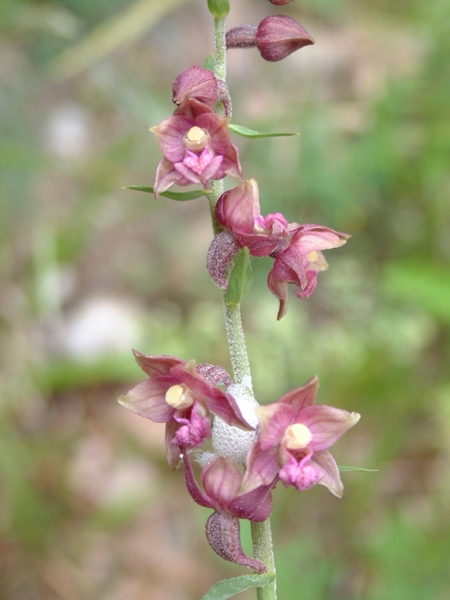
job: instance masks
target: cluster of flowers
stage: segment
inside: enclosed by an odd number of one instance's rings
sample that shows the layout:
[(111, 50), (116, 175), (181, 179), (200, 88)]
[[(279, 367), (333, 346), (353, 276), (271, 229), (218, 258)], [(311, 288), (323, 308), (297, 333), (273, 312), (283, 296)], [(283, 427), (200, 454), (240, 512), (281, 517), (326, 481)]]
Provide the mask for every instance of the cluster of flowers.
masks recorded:
[[(272, 510), (271, 491), (280, 479), (285, 486), (293, 486), (302, 492), (317, 484), (325, 485), (335, 496), (342, 497), (343, 487), (338, 467), (328, 449), (350, 428), (359, 421), (359, 414), (327, 406), (314, 406), (318, 385), (317, 377), (281, 396), (276, 403), (258, 407), (245, 382), (233, 384), (227, 372), (220, 367), (208, 364), (195, 365), (194, 361), (187, 362), (171, 356), (150, 356), (135, 352), (136, 361), (149, 378), (136, 386), (119, 400), (121, 404), (135, 413), (153, 421), (166, 424), (166, 445), (168, 461), (174, 471), (184, 459), (187, 489), (196, 503), (214, 510), (207, 523), (206, 534), (211, 547), (223, 558), (261, 572), (266, 569), (261, 562), (245, 555), (240, 544), (239, 519), (262, 521), (268, 518)], [(199, 486), (193, 474), (191, 456), (193, 449), (199, 449), (205, 440), (212, 437), (213, 452), (195, 451), (194, 456), (203, 467), (201, 475), (204, 491)]]
[[(168, 461), (173, 471), (184, 461), (187, 490), (197, 503), (214, 511), (207, 521), (206, 534), (211, 547), (224, 559), (264, 572), (265, 564), (244, 554), (240, 541), (239, 518), (258, 522), (268, 518), (272, 509), (271, 491), (279, 481), (300, 491), (321, 483), (340, 498), (343, 488), (338, 468), (328, 449), (359, 420), (359, 414), (327, 406), (314, 406), (318, 385), (317, 377), (283, 395), (273, 404), (259, 406), (252, 394), (250, 381), (233, 382), (227, 372), (218, 366), (185, 361), (171, 356), (150, 356), (135, 352), (136, 361), (148, 377), (119, 400), (122, 405), (141, 416), (166, 425), (166, 445)], [(231, 107), (227, 86), (210, 71), (194, 65), (179, 75), (173, 85), (173, 99), (177, 107), (173, 115), (151, 129), (157, 136), (163, 155), (157, 170), (154, 192), (156, 197), (174, 184), (184, 186), (196, 183), (208, 189), (213, 181), (230, 175), (244, 182), (220, 196), (214, 215), (222, 229), (211, 244), (207, 260), (208, 271), (217, 285), (226, 290), (232, 259), (245, 246), (254, 257), (269, 256), (275, 260), (268, 277), (269, 290), (280, 300), (278, 319), (286, 314), (288, 297), (287, 284), (294, 283), (299, 298), (310, 296), (317, 284), (317, 272), (328, 267), (321, 251), (343, 245), (349, 236), (320, 225), (289, 223), (281, 213), (261, 215), (257, 182), (251, 179), (244, 181), (237, 148), (231, 143), (228, 129)], [(294, 50), (314, 41), (303, 28), (289, 17), (274, 16), (265, 18), (258, 27), (242, 26), (227, 33), (228, 48), (256, 46), (266, 60), (279, 60)], [(191, 461), (193, 456), (201, 466), (202, 490), (195, 478)], [(212, 452), (201, 451), (206, 439), (212, 439)], [(269, 0), (274, 4), (286, 4), (291, 0)], [(219, 102), (224, 116), (219, 115), (215, 109)]]
[[(250, 255), (258, 257), (270, 256), (276, 260), (268, 277), (268, 288), (279, 300), (278, 320), (287, 313), (288, 291), (287, 283), (293, 283), (298, 289), (295, 294), (300, 298), (309, 297), (317, 284), (317, 273), (328, 267), (321, 250), (343, 246), (349, 235), (320, 225), (289, 223), (280, 212), (262, 217), (260, 210), (257, 181), (250, 179), (220, 197), (216, 207), (216, 219), (225, 230), (213, 239), (208, 255), (207, 267), (213, 281), (222, 289), (226, 289), (229, 270), (233, 258), (241, 248), (248, 247)], [(228, 91), (225, 83), (221, 81), (210, 71), (194, 65), (179, 75), (173, 85), (173, 100), (178, 105), (173, 115), (151, 129), (156, 135), (164, 156), (157, 167), (154, 189), (155, 198), (174, 184), (184, 186), (198, 183), (209, 189), (212, 180), (222, 179), (227, 175), (243, 180), (237, 147), (231, 143), (228, 127), (230, 117), (222, 117), (213, 110), (217, 102), (222, 102), (227, 111), (230, 106)]]

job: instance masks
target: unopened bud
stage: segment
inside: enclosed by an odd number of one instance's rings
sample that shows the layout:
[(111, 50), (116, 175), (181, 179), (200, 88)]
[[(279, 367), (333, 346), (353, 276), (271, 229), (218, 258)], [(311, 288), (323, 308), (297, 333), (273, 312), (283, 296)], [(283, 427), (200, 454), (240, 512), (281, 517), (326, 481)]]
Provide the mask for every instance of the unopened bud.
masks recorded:
[(257, 27), (253, 25), (248, 24), (244, 24), (231, 29), (226, 33), (226, 45), (227, 49), (236, 48), (245, 48), (254, 47), (256, 44), (256, 35)]
[(295, 51), (305, 46), (314, 44), (314, 40), (306, 30), (297, 22), (293, 19), (289, 17), (281, 15), (269, 16), (262, 20), (258, 26), (256, 33), (256, 45), (263, 58), (268, 61), (275, 62), (283, 59)]
[(268, 0), (274, 5), (281, 6), (289, 4), (292, 0)]
[(229, 14), (230, 8), (229, 0), (208, 0), (208, 8), (210, 12), (215, 18), (219, 19), (223, 19)]

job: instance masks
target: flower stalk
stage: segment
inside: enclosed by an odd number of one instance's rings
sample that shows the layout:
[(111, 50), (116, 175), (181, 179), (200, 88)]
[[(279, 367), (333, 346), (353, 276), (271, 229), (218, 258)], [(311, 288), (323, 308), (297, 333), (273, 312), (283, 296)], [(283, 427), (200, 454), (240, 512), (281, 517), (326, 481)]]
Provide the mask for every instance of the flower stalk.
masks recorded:
[[(226, 304), (224, 301), (225, 323), (234, 381), (238, 383), (245, 381), (247, 385), (251, 385), (251, 373), (242, 322), (240, 304), (236, 305)], [(251, 532), (254, 554), (254, 558), (265, 564), (267, 571), (275, 573), (275, 565), (270, 518), (260, 522), (251, 522)], [(215, 75), (226, 83), (226, 51), (225, 18), (221, 19), (215, 18)], [(215, 212), (216, 203), (223, 192), (223, 180), (213, 182), (214, 197), (209, 199), (214, 232), (216, 236), (219, 230)], [(274, 580), (266, 586), (257, 588), (257, 600), (276, 600), (276, 577)], [(252, 389), (248, 390), (253, 393)]]

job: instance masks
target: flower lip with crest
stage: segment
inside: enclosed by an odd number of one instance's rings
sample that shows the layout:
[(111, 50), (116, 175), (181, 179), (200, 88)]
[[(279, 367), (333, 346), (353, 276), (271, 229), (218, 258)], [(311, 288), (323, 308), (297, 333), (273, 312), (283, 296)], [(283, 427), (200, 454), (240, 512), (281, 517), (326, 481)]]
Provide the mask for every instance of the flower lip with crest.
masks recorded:
[(136, 361), (149, 378), (136, 386), (118, 400), (122, 405), (137, 414), (155, 422), (166, 423), (166, 445), (169, 464), (174, 468), (178, 467), (181, 448), (199, 447), (205, 439), (211, 437), (211, 426), (210, 413), (214, 413), (229, 424), (248, 430), (253, 429), (244, 419), (236, 402), (232, 396), (217, 387), (219, 368), (211, 365), (202, 365), (200, 369), (196, 369), (194, 361), (185, 361), (168, 355), (150, 356), (134, 351)]

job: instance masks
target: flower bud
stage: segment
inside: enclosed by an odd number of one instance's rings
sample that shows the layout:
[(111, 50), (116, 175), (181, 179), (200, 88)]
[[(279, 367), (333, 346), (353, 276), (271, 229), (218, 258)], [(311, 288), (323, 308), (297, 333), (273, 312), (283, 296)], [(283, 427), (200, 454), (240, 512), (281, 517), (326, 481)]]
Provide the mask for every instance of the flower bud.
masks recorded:
[(219, 19), (223, 19), (229, 14), (230, 8), (229, 0), (208, 0), (208, 8), (210, 12), (215, 18)]
[(282, 6), (289, 4), (292, 0), (269, 0), (273, 5)]
[(314, 44), (314, 40), (306, 30), (297, 22), (293, 19), (289, 17), (281, 15), (269, 16), (262, 20), (258, 26), (256, 33), (256, 45), (261, 54), (264, 59), (269, 61), (274, 62), (284, 59), (293, 52), (307, 45)]
[(254, 47), (256, 44), (256, 35), (257, 27), (253, 25), (248, 24), (244, 24), (230, 29), (226, 34), (226, 43), (227, 49), (236, 48), (245, 48)]

